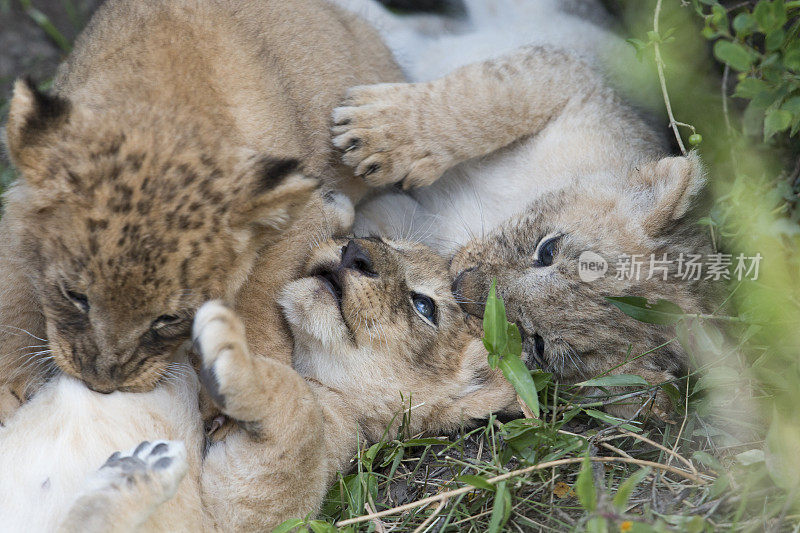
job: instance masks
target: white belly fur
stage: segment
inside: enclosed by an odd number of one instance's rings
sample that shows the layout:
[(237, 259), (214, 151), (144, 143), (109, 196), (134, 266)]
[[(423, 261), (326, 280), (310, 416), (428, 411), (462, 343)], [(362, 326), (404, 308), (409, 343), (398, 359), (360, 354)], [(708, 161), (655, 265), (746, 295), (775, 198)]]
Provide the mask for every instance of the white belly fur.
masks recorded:
[(128, 450), (144, 440), (182, 440), (186, 445), (191, 470), (182, 481), (177, 498), (157, 510), (150, 523), (164, 525), (163, 517), (178, 505), (182, 507), (181, 514), (194, 507), (198, 529), (202, 520), (197, 484), (202, 448), (202, 426), (197, 404), (198, 384), (195, 378), (167, 383), (148, 393), (116, 393), (104, 395), (90, 391), (79, 381), (67, 376), (60, 376), (49, 383), (29, 402), (21, 407), (0, 431), (0, 531), (54, 531), (61, 522), (72, 504), (80, 494), (85, 479), (105, 462), (109, 455), (118, 450)]

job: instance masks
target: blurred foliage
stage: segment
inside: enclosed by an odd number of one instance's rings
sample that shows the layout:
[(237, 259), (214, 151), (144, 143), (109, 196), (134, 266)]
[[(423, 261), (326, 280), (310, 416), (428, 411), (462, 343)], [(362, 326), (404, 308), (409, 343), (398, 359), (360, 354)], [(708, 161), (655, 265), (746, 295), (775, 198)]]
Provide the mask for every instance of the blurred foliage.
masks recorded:
[(714, 0), (693, 0), (695, 11), (706, 21), (701, 35), (714, 42), (713, 51), (716, 58), (736, 72), (738, 81), (733, 96), (749, 100), (743, 124), (745, 133), (763, 132), (765, 142), (770, 140), (775, 134), (789, 130), (792, 137), (800, 131), (800, 37), (800, 1), (762, 0), (753, 6), (745, 5), (729, 10)]
[(737, 319), (723, 330), (710, 322), (689, 324), (682, 335), (702, 373), (690, 395), (694, 408), (706, 417), (705, 433), (716, 442), (717, 454), (699, 457), (721, 474), (719, 482), (729, 493), (731, 522), (743, 528), (755, 519), (775, 527), (797, 522), (800, 469), (800, 320), (800, 233), (798, 207), (800, 175), (800, 1), (721, 2), (714, 0), (665, 3), (661, 17), (662, 34), (653, 34), (654, 1), (620, 2), (641, 59), (656, 68), (650, 49), (655, 41), (661, 46), (670, 99), (677, 119), (704, 136), (698, 147), (707, 166), (713, 201), (710, 216), (703, 221), (719, 249), (729, 253), (761, 254), (764, 258), (758, 280), (731, 280), (723, 310)]

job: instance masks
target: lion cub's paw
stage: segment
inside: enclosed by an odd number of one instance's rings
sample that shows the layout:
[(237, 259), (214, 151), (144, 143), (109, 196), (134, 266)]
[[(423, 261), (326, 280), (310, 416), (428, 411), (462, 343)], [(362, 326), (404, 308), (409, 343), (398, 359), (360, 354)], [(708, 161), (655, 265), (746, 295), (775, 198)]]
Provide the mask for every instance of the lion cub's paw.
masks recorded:
[(15, 393), (10, 385), (0, 386), (0, 427), (4, 426), (16, 411), (22, 404), (22, 402), (19, 395)]
[(436, 181), (451, 164), (443, 150), (437, 149), (436, 140), (425, 138), (425, 132), (430, 130), (427, 122), (433, 119), (424, 105), (429, 99), (426, 94), (428, 84), (379, 84), (350, 88), (344, 103), (333, 111), (333, 144), (343, 151), (343, 163), (355, 168), (355, 173), (374, 186), (383, 186), (401, 182), (405, 188), (429, 185)]
[(323, 195), (325, 217), (332, 237), (350, 232), (355, 218), (354, 207), (352, 202), (347, 195), (340, 192), (331, 190), (327, 192)]
[(254, 376), (254, 365), (246, 340), (244, 326), (235, 312), (220, 302), (212, 301), (203, 305), (196, 314), (193, 326), (193, 336), (196, 350), (201, 358), (200, 380), (213, 400), (225, 414), (236, 420), (246, 421), (251, 414), (247, 412), (247, 397), (252, 392)]
[(144, 441), (127, 453), (115, 452), (95, 474), (91, 484), (94, 491), (100, 490), (138, 492), (137, 498), (145, 499), (154, 504), (159, 504), (173, 497), (177, 491), (179, 485), (188, 470), (187, 455), (184, 443), (176, 441)]

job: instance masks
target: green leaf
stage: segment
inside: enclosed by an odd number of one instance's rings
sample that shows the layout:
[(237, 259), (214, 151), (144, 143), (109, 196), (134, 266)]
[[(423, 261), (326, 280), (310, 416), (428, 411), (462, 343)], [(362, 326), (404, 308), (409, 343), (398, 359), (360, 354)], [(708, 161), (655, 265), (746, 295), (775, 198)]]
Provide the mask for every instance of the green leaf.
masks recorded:
[(492, 492), (495, 492), (496, 488), (495, 486), (489, 483), (483, 478), (479, 476), (473, 475), (464, 475), (456, 477), (456, 480), (474, 486), (474, 487)]
[(496, 533), (502, 530), (503, 527), (510, 517), (512, 508), (511, 495), (507, 485), (507, 481), (502, 481), (497, 484), (493, 508), (489, 525), (486, 533)]
[(575, 491), (583, 508), (589, 512), (594, 511), (597, 505), (597, 496), (594, 485), (591, 462), (587, 455), (584, 459), (582, 466), (575, 483)]
[(446, 445), (450, 443), (446, 439), (432, 438), (418, 438), (416, 439), (412, 439), (406, 440), (402, 442), (402, 446), (407, 447), (418, 446), (441, 445)]
[(303, 519), (296, 518), (294, 519), (290, 519), (285, 521), (276, 527), (273, 531), (273, 533), (287, 533), (293, 530), (298, 527), (304, 523)]
[(645, 467), (632, 474), (629, 478), (620, 485), (613, 500), (613, 505), (621, 512), (623, 512), (635, 487), (650, 473), (650, 467)]
[(795, 115), (800, 115), (800, 96), (796, 96), (786, 100), (782, 105), (781, 109), (789, 112)]
[(334, 525), (324, 521), (320, 520), (314, 520), (309, 523), (311, 530), (315, 533), (336, 533), (338, 530)]
[(768, 34), (765, 40), (765, 46), (768, 51), (775, 51), (779, 49), (785, 40), (786, 34), (784, 28), (779, 28), (773, 31)]
[(683, 411), (683, 406), (681, 402), (681, 391), (672, 383), (664, 383), (660, 388), (669, 398), (673, 406), (680, 407), (680, 411)]
[(744, 134), (751, 137), (759, 137), (763, 135), (763, 130), (764, 110), (757, 105), (755, 100), (752, 100), (744, 110), (742, 121), (742, 126)]
[(790, 127), (793, 117), (791, 112), (781, 109), (774, 109), (767, 112), (764, 123), (764, 138), (765, 142), (777, 133), (784, 131)]
[(783, 64), (788, 68), (796, 72), (800, 73), (800, 45), (790, 50), (785, 53), (783, 59)]
[(384, 446), (385, 443), (376, 443), (367, 450), (362, 457), (362, 463), (368, 468), (372, 468), (372, 465), (375, 458)]
[(518, 357), (521, 357), (522, 353), (522, 339), (518, 327), (512, 323), (507, 323), (507, 341), (506, 354)]
[(714, 54), (716, 58), (733, 68), (739, 71), (748, 71), (754, 61), (754, 55), (745, 47), (737, 43), (723, 40), (718, 40), (714, 46)]
[(786, 15), (784, 6), (782, 0), (777, 0), (772, 2), (761, 0), (755, 7), (753, 11), (753, 15), (762, 31), (767, 34), (772, 31), (783, 26), (786, 22)]
[(615, 426), (620, 425), (618, 426), (633, 432), (640, 433), (641, 429), (629, 423), (623, 423), (624, 420), (614, 417), (603, 412), (592, 409), (585, 409), (584, 412), (588, 415), (604, 422), (610, 425)]
[(673, 324), (682, 318), (684, 314), (682, 309), (675, 304), (666, 300), (660, 299), (654, 304), (649, 303), (646, 298), (640, 297), (605, 297), (609, 302), (619, 308), (622, 312), (631, 317), (642, 322), (654, 324), (669, 325)]
[(765, 460), (765, 454), (763, 450), (759, 449), (751, 449), (740, 453), (735, 456), (737, 462), (744, 466), (748, 466), (759, 463), (763, 463)]
[(603, 517), (597, 516), (592, 518), (587, 522), (586, 529), (587, 533), (606, 533), (609, 531), (608, 526), (608, 520)]
[(743, 12), (736, 15), (732, 23), (734, 29), (738, 37), (744, 37), (751, 34), (756, 27), (757, 24), (755, 19), (748, 13)]
[(733, 96), (743, 98), (752, 99), (762, 92), (766, 92), (769, 88), (767, 84), (762, 80), (756, 78), (748, 77), (739, 82), (734, 92)]
[(485, 309), (483, 323), (484, 333), (483, 344), (490, 353), (502, 355), (507, 345), (507, 322), (503, 300), (496, 296), (496, 280), (493, 279)]
[(715, 25), (720, 26), (724, 24), (726, 27), (725, 29), (727, 30), (727, 19), (728, 21), (727, 10), (723, 6), (719, 4), (712, 5), (712, 21)]
[(624, 374), (617, 375), (612, 375), (602, 376), (578, 383), (575, 385), (580, 386), (608, 387), (619, 386), (642, 386), (646, 387), (650, 384), (644, 379), (638, 375)]
[(528, 369), (518, 356), (507, 354), (499, 361), (499, 366), (505, 377), (514, 387), (516, 391), (529, 408), (535, 417), (538, 418), (540, 413), (537, 390), (535, 383)]
[(542, 390), (553, 382), (552, 373), (544, 372), (540, 370), (535, 370), (530, 373), (534, 381), (537, 391), (541, 391)]
[(708, 498), (712, 500), (717, 498), (723, 494), (729, 491), (730, 487), (730, 480), (727, 475), (723, 474), (718, 477), (713, 483), (709, 491)]
[(630, 38), (625, 41), (633, 46), (636, 52), (636, 57), (638, 61), (642, 61), (643, 57), (644, 51), (648, 48), (649, 44), (639, 39)]

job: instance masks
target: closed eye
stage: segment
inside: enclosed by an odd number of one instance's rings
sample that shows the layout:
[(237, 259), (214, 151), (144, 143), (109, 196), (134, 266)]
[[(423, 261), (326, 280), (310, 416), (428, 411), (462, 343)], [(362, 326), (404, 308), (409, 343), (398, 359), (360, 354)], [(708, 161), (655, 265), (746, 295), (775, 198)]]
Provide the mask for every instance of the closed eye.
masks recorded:
[(160, 316), (152, 322), (150, 329), (161, 337), (169, 338), (183, 334), (187, 323), (187, 317), (180, 315), (170, 315), (166, 314)]
[(430, 297), (417, 293), (412, 293), (411, 300), (412, 305), (416, 313), (431, 325), (436, 326), (438, 322), (435, 303)]
[(62, 285), (60, 288), (62, 293), (66, 299), (76, 307), (83, 313), (88, 313), (90, 306), (89, 300), (87, 295), (82, 293), (67, 289)]

